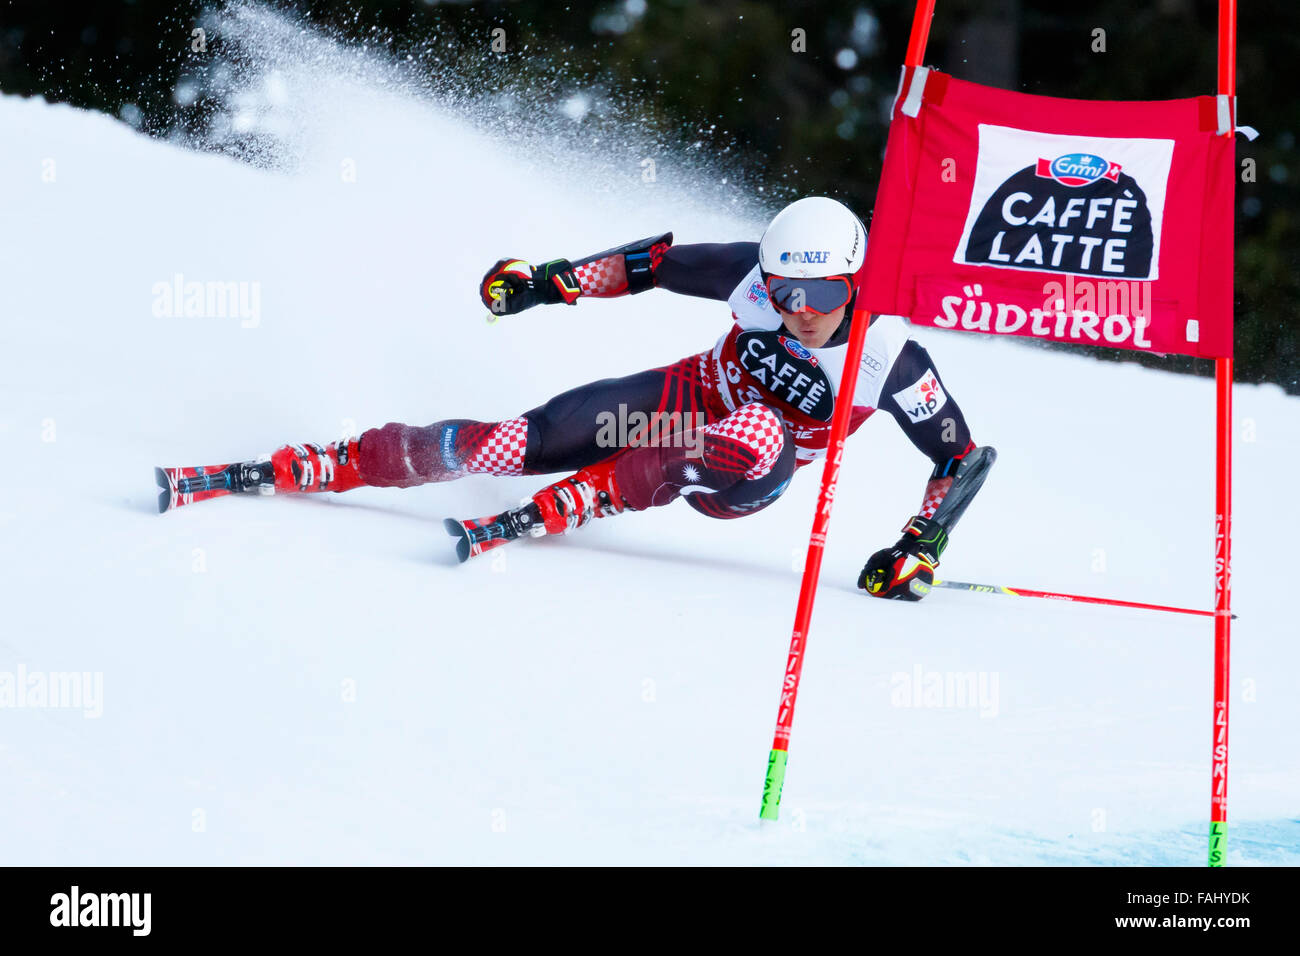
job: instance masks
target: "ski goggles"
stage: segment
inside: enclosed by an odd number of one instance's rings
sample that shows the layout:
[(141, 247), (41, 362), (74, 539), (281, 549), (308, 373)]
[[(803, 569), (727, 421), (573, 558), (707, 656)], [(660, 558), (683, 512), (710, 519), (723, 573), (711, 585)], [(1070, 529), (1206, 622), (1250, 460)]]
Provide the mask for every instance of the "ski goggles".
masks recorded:
[(770, 299), (774, 306), (788, 312), (810, 312), (820, 315), (826, 315), (846, 305), (852, 296), (852, 283), (847, 275), (811, 278), (792, 278), (769, 275), (764, 280)]

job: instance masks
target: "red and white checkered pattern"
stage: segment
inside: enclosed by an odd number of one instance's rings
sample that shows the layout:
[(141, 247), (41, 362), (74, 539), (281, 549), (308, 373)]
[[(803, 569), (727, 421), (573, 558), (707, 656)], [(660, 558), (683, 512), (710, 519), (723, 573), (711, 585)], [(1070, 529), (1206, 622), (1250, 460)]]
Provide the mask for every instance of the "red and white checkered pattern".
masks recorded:
[(627, 276), (622, 254), (603, 258), (574, 267), (574, 271), (579, 281), (584, 296), (601, 297), (611, 297), (621, 295), (627, 291)]
[(750, 403), (739, 408), (721, 420), (704, 428), (704, 433), (732, 439), (748, 446), (756, 453), (757, 461), (744, 475), (745, 480), (753, 480), (764, 477), (769, 474), (779, 458), (784, 446), (784, 436), (781, 418), (772, 408), (760, 403)]
[(527, 441), (528, 420), (521, 417), (498, 423), (484, 439), (481, 444), (465, 462), (465, 470), (470, 473), (513, 476), (522, 474)]
[(926, 518), (932, 518), (950, 490), (953, 481), (951, 477), (933, 479), (927, 484), (919, 516)]

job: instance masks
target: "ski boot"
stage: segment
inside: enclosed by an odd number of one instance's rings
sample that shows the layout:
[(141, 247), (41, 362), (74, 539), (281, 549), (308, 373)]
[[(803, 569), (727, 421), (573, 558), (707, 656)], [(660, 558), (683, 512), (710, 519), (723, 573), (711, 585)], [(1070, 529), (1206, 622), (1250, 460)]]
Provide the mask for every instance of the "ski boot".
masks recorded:
[(459, 520), (447, 518), (443, 526), (456, 541), (456, 553), (461, 562), (526, 535), (535, 536), (564, 534), (588, 523), (595, 518), (618, 514), (628, 508), (615, 483), (613, 460), (584, 469), (539, 491), (517, 508), (486, 518)]

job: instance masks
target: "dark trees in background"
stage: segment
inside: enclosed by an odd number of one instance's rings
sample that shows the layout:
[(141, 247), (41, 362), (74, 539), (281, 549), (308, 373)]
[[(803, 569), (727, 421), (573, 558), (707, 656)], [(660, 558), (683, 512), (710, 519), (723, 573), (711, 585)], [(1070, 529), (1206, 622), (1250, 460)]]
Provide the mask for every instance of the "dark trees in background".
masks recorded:
[[(597, 84), (623, 92), (623, 100), (687, 142), (714, 125), (715, 137), (748, 172), (746, 182), (768, 184), (775, 199), (798, 193), (827, 193), (867, 210), (873, 199), (886, 132), (885, 109), (892, 98), (910, 23), (911, 0), (808, 0), (801, 2), (734, 0), (520, 0), (516, 2), (437, 3), (424, 0), (272, 0), (346, 36), (381, 40), (396, 50), (418, 49), (432, 38), (472, 62), (478, 49), (523, 77), (545, 73), (548, 85), (559, 90)], [(1215, 0), (1098, 0), (1076, 5), (1052, 0), (940, 0), (926, 61), (955, 75), (993, 85), (1077, 98), (1159, 99), (1215, 92)], [(1261, 130), (1255, 144), (1239, 140), (1238, 159), (1254, 161), (1254, 180), (1238, 183), (1237, 322), (1238, 377), (1247, 381), (1272, 381), (1300, 393), (1300, 325), (1291, 317), (1300, 289), (1300, 205), (1297, 201), (1295, 155), (1300, 99), (1282, 85), (1300, 59), (1300, 2), (1273, 0), (1241, 4), (1239, 57), (1240, 120)], [(204, 12), (221, 4), (199, 0), (100, 0), (91, 4), (54, 0), (0, 0), (0, 89), (107, 111), (158, 135), (204, 122), (204, 100), (180, 104), (172, 98), (176, 79), (195, 66), (189, 33)], [(1210, 363), (1143, 356), (1144, 364), (1205, 372)], [(491, 28), (504, 27), (512, 41), (505, 55), (488, 52)], [(1097, 352), (1109, 358), (1133, 359), (1132, 353)], [(1104, 52), (1097, 50), (1097, 30), (1104, 30)]]

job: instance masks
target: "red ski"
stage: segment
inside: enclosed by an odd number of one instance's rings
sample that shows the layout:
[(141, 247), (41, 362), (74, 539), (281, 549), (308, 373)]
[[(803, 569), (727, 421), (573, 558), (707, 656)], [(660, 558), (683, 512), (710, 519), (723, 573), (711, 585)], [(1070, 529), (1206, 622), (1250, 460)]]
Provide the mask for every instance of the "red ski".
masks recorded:
[(540, 535), (545, 533), (541, 515), (536, 504), (531, 503), (495, 516), (476, 519), (445, 519), (444, 526), (448, 534), (457, 539), (455, 545), (458, 559), (462, 563), (473, 557), (503, 545), (526, 534)]
[(158, 500), (159, 513), (163, 513), (195, 502), (237, 493), (249, 493), (274, 494), (275, 488), (273, 467), (269, 461), (236, 463), (224, 465), (169, 468), (155, 468), (155, 478), (160, 490)]

